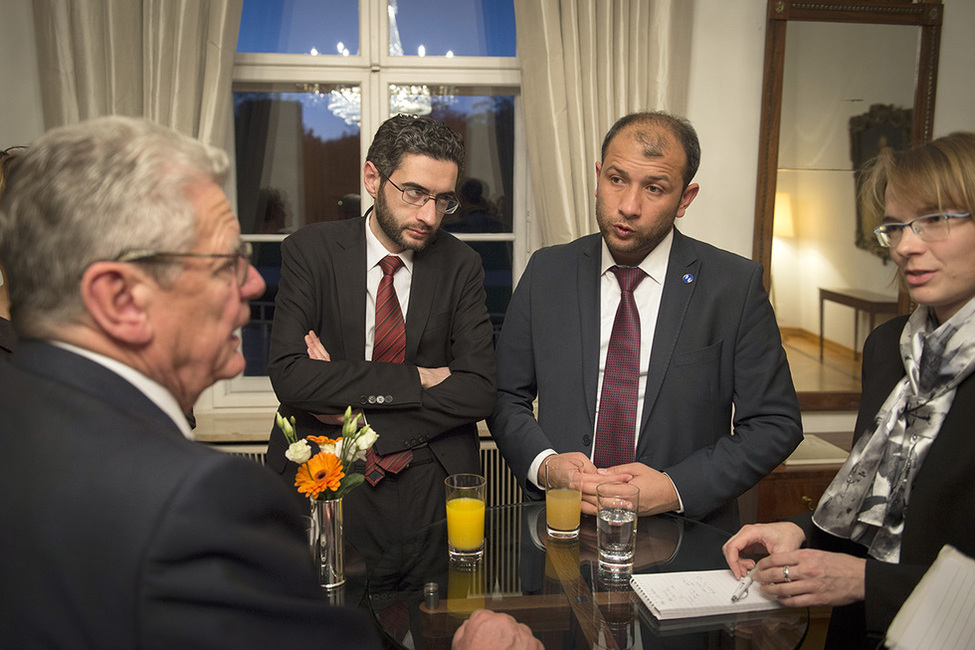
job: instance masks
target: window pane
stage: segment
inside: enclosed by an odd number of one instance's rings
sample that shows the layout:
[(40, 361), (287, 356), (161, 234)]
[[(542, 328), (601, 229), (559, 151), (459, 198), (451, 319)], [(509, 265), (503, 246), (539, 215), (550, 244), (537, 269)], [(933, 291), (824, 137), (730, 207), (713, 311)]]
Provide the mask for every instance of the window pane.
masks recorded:
[(267, 284), (267, 290), (264, 295), (250, 301), (250, 322), (242, 328), (242, 349), (246, 363), (244, 376), (266, 376), (268, 360), (271, 328), (274, 312), (274, 301), (280, 278), (280, 267), (281, 263), (280, 242), (253, 242), (253, 264)]
[(516, 34), (514, 10), (514, 0), (388, 0), (390, 21), (389, 55), (428, 56), (479, 56), (512, 57), (516, 56)]
[[(307, 92), (278, 92), (288, 84), (263, 90), (236, 84), (234, 93), (238, 215), (244, 236), (282, 237), (308, 223), (360, 216), (360, 160), (359, 87), (318, 85)], [(244, 348), (247, 365), (244, 375), (265, 375), (270, 327), (280, 271), (280, 242), (255, 241), (254, 262), (268, 285), (265, 295), (251, 302), (252, 322), (243, 330)]]
[[(512, 232), (512, 213), (514, 138), (514, 96), (501, 94), (511, 89), (494, 91), (488, 88), (405, 86), (390, 85), (390, 113), (426, 114), (449, 125), (464, 137), (467, 159), (463, 177), (458, 181), (458, 195), (462, 206), (452, 215), (445, 215), (442, 227), (464, 239), (467, 234), (480, 234), (478, 240), (467, 240), (468, 244), (481, 255), (484, 266), (488, 310), (497, 328), (503, 319), (512, 292), (512, 241), (504, 235)], [(497, 240), (491, 241), (491, 234), (498, 235)]]
[(359, 51), (359, 33), (358, 0), (244, 0), (237, 52), (358, 55)]

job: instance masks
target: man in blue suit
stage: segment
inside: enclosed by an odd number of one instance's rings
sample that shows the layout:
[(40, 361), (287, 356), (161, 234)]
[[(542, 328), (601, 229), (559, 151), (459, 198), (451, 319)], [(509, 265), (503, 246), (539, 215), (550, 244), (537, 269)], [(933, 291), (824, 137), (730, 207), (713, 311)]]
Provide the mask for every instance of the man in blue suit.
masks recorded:
[[(688, 121), (660, 112), (631, 114), (618, 120), (603, 141), (601, 161), (596, 163), (596, 217), (600, 232), (567, 244), (541, 249), (532, 256), (511, 300), (497, 347), (498, 395), (489, 426), (501, 452), (531, 498), (541, 498), (544, 459), (553, 454), (573, 455), (584, 463), (583, 512), (595, 513), (595, 485), (608, 480), (632, 481), (640, 487), (640, 513), (678, 512), (736, 531), (738, 523), (736, 498), (778, 465), (802, 441), (799, 410), (785, 355), (758, 264), (682, 235), (674, 226), (698, 194), (699, 186), (691, 182), (700, 161), (700, 144)], [(627, 324), (636, 334), (613, 341), (617, 315), (629, 300)], [(623, 276), (639, 276), (634, 286), (624, 285)], [(618, 369), (625, 365), (631, 373), (622, 379)], [(624, 357), (613, 351), (630, 348)], [(532, 410), (537, 396), (537, 419)]]
[[(253, 648), (294, 647), (379, 648), (379, 639), (365, 613), (328, 607), (315, 577), (299, 511), (278, 479), (257, 464), (212, 450), (190, 440), (186, 414), (206, 386), (242, 372), (244, 364), (235, 331), (248, 322), (249, 301), (264, 292), (264, 281), (250, 265), (237, 220), (222, 189), (228, 167), (227, 154), (143, 120), (113, 117), (55, 129), (32, 144), (11, 174), (0, 207), (0, 254), (9, 277), (13, 319), (23, 344), (0, 367), (0, 522), (0, 646), (12, 648)], [(532, 643), (528, 630), (501, 614), (482, 613), (468, 623), (462, 635), (466, 645), (486, 639), (487, 625)]]

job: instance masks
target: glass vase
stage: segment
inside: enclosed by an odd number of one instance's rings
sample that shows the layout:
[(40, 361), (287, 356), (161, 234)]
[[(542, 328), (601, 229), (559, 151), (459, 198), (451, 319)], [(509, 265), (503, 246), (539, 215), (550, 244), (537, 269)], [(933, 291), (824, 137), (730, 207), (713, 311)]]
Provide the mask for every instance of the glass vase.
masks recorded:
[(343, 515), (342, 498), (328, 500), (311, 500), (311, 528), (309, 532), (309, 539), (315, 564), (318, 568), (320, 585), (324, 588), (332, 589), (345, 584), (344, 561)]

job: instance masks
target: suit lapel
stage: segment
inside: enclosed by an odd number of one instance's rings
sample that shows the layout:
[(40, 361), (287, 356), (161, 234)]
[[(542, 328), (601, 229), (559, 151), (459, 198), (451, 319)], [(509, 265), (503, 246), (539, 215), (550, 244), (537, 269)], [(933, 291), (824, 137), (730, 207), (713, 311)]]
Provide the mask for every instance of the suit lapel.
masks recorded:
[(333, 259), (337, 298), (327, 302), (339, 311), (338, 318), (341, 324), (343, 346), (345, 350), (345, 358), (351, 360), (364, 360), (365, 342), (366, 275), (364, 219), (353, 220), (357, 226), (334, 241), (338, 251)]
[(182, 434), (173, 420), (151, 400), (131, 383), (103, 366), (83, 356), (48, 343), (37, 341), (22, 342), (17, 353), (11, 357), (13, 363), (27, 372), (45, 377), (55, 383), (70, 386), (79, 392), (91, 395), (93, 407), (100, 402), (128, 414), (135, 419), (145, 421), (165, 433), (182, 438)]
[(601, 235), (595, 234), (590, 236), (585, 246), (580, 249), (577, 266), (577, 285), (579, 289), (576, 308), (578, 312), (581, 336), (580, 340), (583, 372), (584, 398), (590, 421), (590, 429), (594, 429), (596, 417), (596, 402), (599, 374), (600, 306), (600, 283)]
[(697, 286), (700, 265), (700, 261), (691, 248), (686, 238), (675, 229), (674, 238), (664, 284), (653, 340), (642, 414), (638, 450), (638, 454), (645, 444), (649, 444), (649, 436), (642, 435), (645, 431), (648, 421), (673, 356), (691, 299)]

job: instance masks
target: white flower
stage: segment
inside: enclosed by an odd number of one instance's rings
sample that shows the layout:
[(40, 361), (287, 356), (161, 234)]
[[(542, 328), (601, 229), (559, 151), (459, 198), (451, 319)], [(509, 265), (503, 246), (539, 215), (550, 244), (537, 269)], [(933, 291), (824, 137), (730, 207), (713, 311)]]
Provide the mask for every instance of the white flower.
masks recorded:
[(276, 423), (289, 442), (293, 443), (297, 442), (297, 436), (295, 430), (295, 419), (293, 415), (289, 418), (284, 418), (280, 413), (276, 413), (275, 416)]
[(365, 425), (358, 433), (354, 440), (356, 452), (353, 460), (364, 460), (368, 451), (379, 437), (369, 425)]
[(311, 448), (307, 441), (302, 440), (291, 444), (285, 453), (286, 458), (299, 465), (303, 464), (309, 460), (311, 456)]
[(375, 443), (379, 436), (369, 425), (367, 425), (360, 430), (358, 435), (355, 439), (356, 447), (361, 451), (367, 451)]
[(327, 443), (319, 444), (319, 448), (320, 452), (329, 453), (333, 454), (338, 458), (340, 458), (339, 452), (339, 448), (341, 444), (340, 440), (338, 444), (334, 443)]

